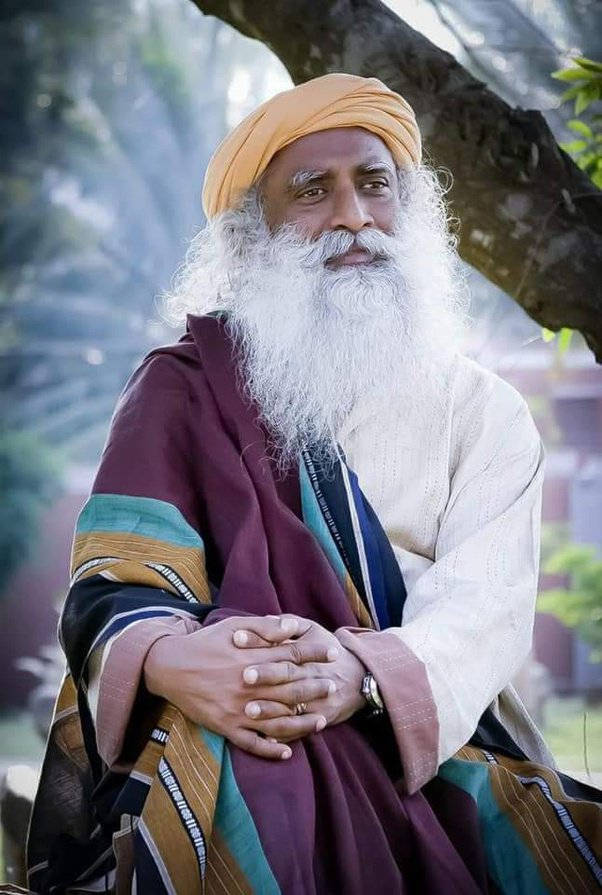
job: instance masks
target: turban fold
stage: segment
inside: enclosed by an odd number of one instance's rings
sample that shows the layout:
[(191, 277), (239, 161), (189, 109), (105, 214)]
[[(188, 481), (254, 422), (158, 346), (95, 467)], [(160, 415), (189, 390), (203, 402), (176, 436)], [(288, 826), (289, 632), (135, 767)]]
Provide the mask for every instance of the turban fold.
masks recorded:
[(287, 91), (281, 92), (262, 104), (227, 135), (214, 152), (206, 171), (203, 190), (203, 206), (206, 216), (210, 218), (235, 205), (238, 199), (260, 176), (278, 151), (302, 136), (326, 129), (344, 127), (361, 127), (376, 134), (385, 142), (397, 164), (402, 168), (408, 168), (421, 163), (421, 139), (414, 113), (409, 103), (379, 80), (341, 73), (332, 73), (308, 81)]

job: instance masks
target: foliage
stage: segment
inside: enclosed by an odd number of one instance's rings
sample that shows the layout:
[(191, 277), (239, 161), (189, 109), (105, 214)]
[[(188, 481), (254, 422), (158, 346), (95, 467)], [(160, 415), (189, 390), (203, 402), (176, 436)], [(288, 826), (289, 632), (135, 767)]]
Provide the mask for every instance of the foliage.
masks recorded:
[[(602, 189), (602, 114), (597, 112), (588, 116), (588, 121), (583, 118), (585, 111), (602, 100), (602, 63), (583, 57), (574, 57), (572, 67), (558, 70), (552, 73), (552, 78), (572, 84), (560, 97), (560, 103), (563, 104), (574, 100), (574, 118), (567, 122), (567, 128), (577, 135), (576, 139), (559, 143), (560, 147), (571, 156), (580, 169), (584, 170), (598, 188)], [(546, 342), (552, 341), (558, 335), (557, 349), (561, 356), (569, 349), (573, 331), (568, 328), (561, 328), (558, 334), (544, 327), (541, 335)]]
[(591, 657), (592, 661), (599, 661), (602, 657), (602, 559), (595, 547), (588, 545), (565, 543), (553, 550), (543, 565), (543, 571), (548, 574), (569, 575), (570, 585), (567, 589), (561, 587), (547, 590), (538, 597), (538, 611), (551, 613), (566, 625), (575, 629), (583, 640), (593, 647)]
[(158, 319), (155, 296), (167, 288), (188, 241), (202, 221), (200, 182), (209, 154), (227, 129), (228, 89), (239, 67), (250, 73), (250, 101), (274, 69), (264, 63), (269, 51), (250, 40), (238, 43), (234, 31), (214, 18), (202, 17), (188, 0), (106, 0), (92, 5), (81, 0), (10, 0), (0, 7), (0, 103), (3, 109), (0, 152), (0, 417), (8, 431), (0, 450), (6, 461), (2, 486), (8, 497), (2, 523), (1, 577), (5, 578), (34, 536), (36, 519), (52, 480), (52, 447), (61, 450), (67, 462), (94, 466), (100, 454), (115, 401), (133, 368), (152, 346), (178, 338)]
[(568, 349), (572, 340), (573, 332), (570, 328), (564, 327), (560, 329), (557, 333), (543, 326), (542, 331), (542, 337), (544, 342), (549, 342), (558, 337), (557, 347), (559, 355), (564, 355)]
[(59, 454), (45, 446), (36, 435), (28, 431), (8, 431), (0, 435), (0, 501), (3, 511), (0, 521), (0, 593), (4, 590), (9, 576), (29, 554), (41, 511), (56, 495), (59, 490), (62, 464)]
[[(0, 412), (12, 429), (34, 427), (46, 441), (65, 447), (74, 461), (95, 463), (117, 395), (138, 359), (154, 344), (171, 338), (154, 314), (155, 296), (166, 286), (200, 217), (199, 181), (207, 153), (204, 132), (212, 143), (215, 135), (207, 121), (207, 105), (221, 135), (227, 71), (234, 61), (215, 64), (212, 42), (220, 29), (209, 22), (195, 32), (190, 23), (204, 24), (190, 3), (181, 2), (109, 0), (91, 6), (80, 0), (22, 0), (5, 19), (0, 11), (0, 52), (6, 64), (0, 91), (7, 113), (0, 155), (0, 278), (0, 386), (8, 397)], [(208, 104), (195, 88), (200, 82), (211, 98)]]
[(567, 142), (560, 143), (561, 148), (571, 155), (579, 167), (588, 173), (595, 185), (602, 189), (602, 113), (593, 113), (586, 122), (582, 115), (588, 108), (602, 99), (602, 63), (582, 57), (575, 57), (573, 67), (553, 72), (552, 77), (565, 82), (575, 82), (560, 96), (561, 104), (574, 99), (574, 113), (576, 117), (567, 122), (567, 127), (579, 137)]

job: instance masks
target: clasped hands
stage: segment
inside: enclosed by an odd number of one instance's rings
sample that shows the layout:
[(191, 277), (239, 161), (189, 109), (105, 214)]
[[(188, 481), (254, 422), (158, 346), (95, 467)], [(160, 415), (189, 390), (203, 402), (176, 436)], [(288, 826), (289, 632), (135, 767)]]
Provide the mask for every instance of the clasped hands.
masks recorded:
[[(287, 743), (346, 720), (365, 704), (360, 691), (365, 668), (353, 654), (342, 646), (334, 635), (316, 623), (296, 616), (232, 617), (189, 634), (164, 636), (151, 647), (143, 666), (146, 689), (174, 704), (190, 719), (223, 736), (247, 752), (269, 759), (288, 759), (293, 752)], [(305, 713), (296, 715), (294, 707), (304, 703)]]

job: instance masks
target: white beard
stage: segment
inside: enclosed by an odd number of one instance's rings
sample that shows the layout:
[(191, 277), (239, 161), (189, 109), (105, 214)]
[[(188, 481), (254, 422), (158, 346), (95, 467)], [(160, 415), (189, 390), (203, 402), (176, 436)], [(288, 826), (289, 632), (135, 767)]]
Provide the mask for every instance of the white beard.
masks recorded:
[[(355, 235), (347, 230), (327, 231), (312, 242), (289, 225), (272, 234), (264, 221), (256, 189), (250, 192), (237, 210), (224, 213), (196, 237), (172, 293), (165, 298), (169, 318), (180, 323), (187, 313), (228, 312), (228, 329), (238, 347), (240, 379), (246, 396), (258, 406), (260, 418), (271, 434), (270, 453), (282, 472), (297, 462), (300, 449), (311, 446), (315, 459), (328, 469), (336, 455), (337, 435), (350, 412), (359, 402), (370, 401), (377, 412), (396, 405), (406, 415), (441, 413), (447, 394), (445, 372), (461, 337), (467, 299), (458, 268), (454, 241), (449, 232), (440, 187), (430, 170), (422, 168), (403, 176), (401, 209), (392, 236), (371, 228)], [(378, 256), (370, 265), (325, 267), (327, 259), (347, 252), (352, 244)]]

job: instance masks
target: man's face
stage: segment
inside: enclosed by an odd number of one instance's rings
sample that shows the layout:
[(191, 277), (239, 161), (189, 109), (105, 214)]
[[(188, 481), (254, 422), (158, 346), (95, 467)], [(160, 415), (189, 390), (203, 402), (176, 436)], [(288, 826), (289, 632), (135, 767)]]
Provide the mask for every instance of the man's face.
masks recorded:
[[(397, 174), (391, 153), (379, 137), (359, 127), (330, 129), (303, 136), (279, 151), (269, 164), (262, 181), (262, 196), (266, 220), (272, 232), (285, 223), (294, 224), (310, 238), (317, 238), (322, 232), (343, 229), (355, 234), (368, 227), (391, 233), (400, 204)], [(351, 252), (332, 262), (336, 266), (368, 263), (372, 257), (361, 250)]]
[[(447, 215), (436, 173), (421, 167), (404, 172), (399, 182), (391, 154), (379, 138), (360, 128), (337, 128), (299, 138), (275, 156), (260, 183), (250, 189), (241, 204), (200, 232), (175, 292), (169, 299), (177, 310), (196, 314), (219, 310), (228, 313), (228, 329), (237, 346), (239, 373), (246, 397), (255, 402), (273, 439), (273, 453), (281, 470), (297, 463), (300, 447), (320, 445), (319, 456), (327, 463), (336, 456), (336, 437), (352, 408), (364, 400), (388, 408), (392, 401), (409, 413), (436, 415), (446, 393), (442, 370), (458, 346), (458, 325), (461, 293), (456, 276), (456, 257), (447, 226)], [(365, 253), (361, 261), (350, 256), (360, 249)]]

